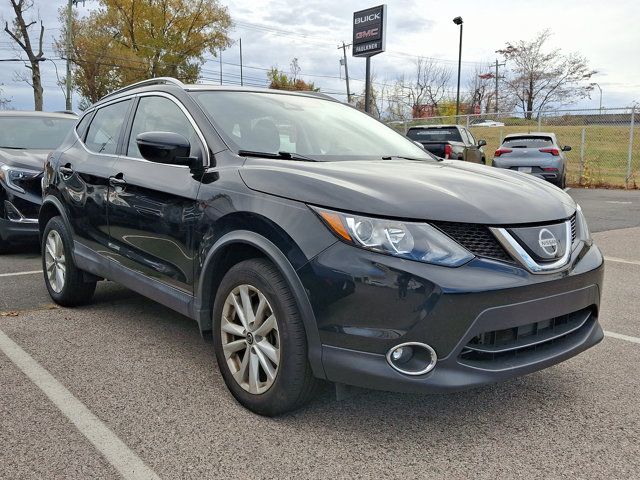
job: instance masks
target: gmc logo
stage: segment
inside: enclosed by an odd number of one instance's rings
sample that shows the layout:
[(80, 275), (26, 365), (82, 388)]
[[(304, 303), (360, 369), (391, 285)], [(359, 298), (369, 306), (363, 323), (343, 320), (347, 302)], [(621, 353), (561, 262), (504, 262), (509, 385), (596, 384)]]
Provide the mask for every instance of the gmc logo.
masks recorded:
[(354, 23), (356, 25), (363, 23), (370, 22), (376, 20), (380, 20), (382, 14), (378, 12), (378, 13), (367, 15), (360, 17), (355, 18)]
[(357, 32), (355, 38), (357, 39), (361, 39), (373, 37), (377, 36), (379, 32), (379, 28), (374, 28), (365, 31)]

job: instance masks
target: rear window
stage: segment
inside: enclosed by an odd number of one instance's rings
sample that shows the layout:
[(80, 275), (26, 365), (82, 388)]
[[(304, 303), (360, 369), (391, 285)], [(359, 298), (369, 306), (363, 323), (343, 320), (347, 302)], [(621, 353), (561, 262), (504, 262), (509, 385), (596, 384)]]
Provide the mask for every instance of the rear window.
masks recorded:
[(503, 146), (511, 148), (540, 148), (553, 146), (553, 141), (551, 137), (527, 136), (521, 136), (519, 137), (512, 137), (506, 138), (503, 142)]
[(442, 142), (455, 141), (460, 142), (462, 139), (458, 128), (433, 128), (429, 129), (421, 128), (415, 128), (409, 129), (407, 135), (410, 139), (419, 141), (430, 142)]

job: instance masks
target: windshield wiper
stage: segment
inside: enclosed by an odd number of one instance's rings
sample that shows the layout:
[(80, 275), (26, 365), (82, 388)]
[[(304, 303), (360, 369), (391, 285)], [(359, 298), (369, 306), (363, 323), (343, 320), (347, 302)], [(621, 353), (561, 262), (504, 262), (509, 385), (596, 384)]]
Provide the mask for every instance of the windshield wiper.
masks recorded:
[(7, 146), (0, 146), (0, 149), (11, 149), (20, 150), (24, 150), (27, 148), (23, 147)]
[(315, 162), (318, 160), (308, 157), (304, 156), (300, 154), (290, 152), (282, 151), (276, 153), (270, 152), (263, 152), (247, 150), (239, 150), (238, 155), (242, 156), (267, 158), (274, 159), (282, 159), (300, 161), (304, 161)]
[(386, 156), (380, 157), (383, 159), (382, 160), (403, 159), (408, 160), (415, 161), (434, 160), (430, 157), (424, 158), (417, 158), (413, 157), (401, 156), (393, 155), (395, 156)]

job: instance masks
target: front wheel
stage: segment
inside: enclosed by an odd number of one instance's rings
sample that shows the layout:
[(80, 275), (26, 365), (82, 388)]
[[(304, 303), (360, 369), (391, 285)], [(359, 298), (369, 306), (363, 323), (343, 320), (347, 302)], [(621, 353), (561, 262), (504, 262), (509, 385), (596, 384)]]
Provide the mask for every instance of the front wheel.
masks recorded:
[(237, 264), (228, 271), (218, 289), (214, 303), (213, 318), (213, 338), (217, 362), (226, 384), (237, 401), (250, 410), (260, 415), (274, 416), (299, 408), (311, 398), (317, 381), (313, 376), (308, 360), (306, 334), (296, 301), (286, 281), (271, 262), (261, 259), (252, 259)]
[(96, 286), (96, 281), (85, 281), (83, 272), (76, 267), (71, 252), (72, 240), (61, 217), (54, 217), (47, 224), (43, 233), (41, 249), (42, 253), (42, 262), (46, 287), (52, 299), (60, 305), (70, 307), (87, 303), (92, 299)]

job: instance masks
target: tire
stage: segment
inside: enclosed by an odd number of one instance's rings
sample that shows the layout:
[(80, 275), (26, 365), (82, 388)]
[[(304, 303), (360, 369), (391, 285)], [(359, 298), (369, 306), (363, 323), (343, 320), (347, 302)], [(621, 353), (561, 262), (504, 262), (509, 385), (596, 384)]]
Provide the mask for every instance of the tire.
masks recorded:
[(564, 172), (562, 178), (560, 181), (558, 187), (564, 190), (566, 187), (566, 175)]
[(71, 307), (89, 303), (93, 297), (96, 287), (96, 281), (85, 281), (83, 272), (75, 266), (71, 252), (72, 240), (60, 216), (51, 219), (47, 224), (43, 233), (41, 249), (42, 253), (42, 263), (46, 287), (52, 299), (61, 306)]
[[(285, 279), (271, 262), (263, 259), (252, 259), (238, 263), (229, 270), (221, 282), (216, 295), (213, 312), (213, 340), (217, 362), (225, 383), (237, 401), (252, 412), (265, 416), (275, 416), (297, 409), (310, 400), (318, 383), (312, 373), (307, 354), (308, 350), (305, 330), (296, 301)], [(248, 312), (247, 303), (251, 309), (251, 315), (255, 315), (255, 323), (243, 322), (237, 311)], [(266, 373), (271, 370), (271, 377)]]
[(486, 165), (486, 159), (487, 158), (483, 157), (481, 159), (481, 164)]

